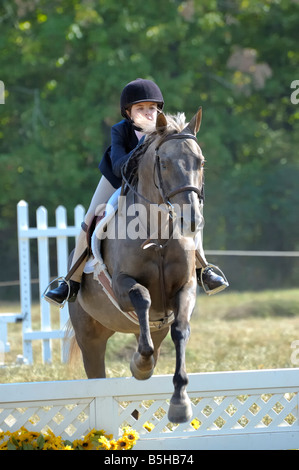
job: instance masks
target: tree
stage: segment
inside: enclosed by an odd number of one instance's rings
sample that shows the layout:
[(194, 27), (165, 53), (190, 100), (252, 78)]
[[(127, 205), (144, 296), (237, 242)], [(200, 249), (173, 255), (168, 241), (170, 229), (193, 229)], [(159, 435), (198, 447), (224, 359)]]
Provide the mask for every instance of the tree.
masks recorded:
[(5, 105), (0, 105), (1, 184), (0, 219), (3, 263), (16, 258), (15, 228), (16, 204), (21, 199), (28, 200), (32, 212), (43, 203), (52, 213), (59, 203), (71, 209), (80, 202), (87, 207), (100, 175), (96, 167), (110, 141), (110, 127), (120, 119), (119, 104), (120, 91), (127, 82), (137, 77), (153, 78), (163, 90), (167, 112), (184, 111), (190, 118), (199, 106), (203, 105), (203, 122), (199, 138), (206, 160), (205, 246), (210, 248), (275, 249), (298, 249), (298, 228), (292, 208), (297, 207), (299, 197), (296, 188), (298, 177), (298, 107), (290, 102), (290, 84), (296, 77), (299, 55), (296, 42), (299, 7), (296, 1), (244, 0), (188, 0), (183, 2), (178, 0), (144, 2), (129, 0), (122, 4), (115, 0), (4, 0), (0, 8), (1, 36), (0, 77), (6, 88)]

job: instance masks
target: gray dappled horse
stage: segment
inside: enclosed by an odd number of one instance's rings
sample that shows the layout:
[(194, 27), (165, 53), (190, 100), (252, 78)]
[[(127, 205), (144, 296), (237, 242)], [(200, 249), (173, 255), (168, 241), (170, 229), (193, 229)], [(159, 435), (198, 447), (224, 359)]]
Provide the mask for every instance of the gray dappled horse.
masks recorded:
[[(135, 311), (138, 317), (139, 325), (131, 321), (111, 302), (102, 288), (92, 274), (84, 274), (76, 302), (69, 304), (70, 317), (75, 334), (75, 339), (81, 350), (85, 369), (88, 378), (105, 378), (105, 352), (107, 340), (116, 332), (131, 333), (135, 334), (138, 342), (138, 347), (131, 360), (131, 372), (135, 378), (143, 380), (149, 378), (153, 373), (159, 354), (161, 343), (170, 329), (176, 352), (176, 366), (173, 380), (174, 390), (168, 413), (169, 420), (176, 423), (186, 422), (192, 418), (191, 404), (186, 391), (188, 380), (185, 364), (185, 350), (190, 332), (189, 323), (196, 299), (195, 245), (194, 239), (202, 220), (200, 209), (200, 198), (203, 181), (203, 155), (195, 137), (199, 129), (201, 121), (201, 108), (187, 125), (184, 115), (166, 116), (162, 113), (158, 115), (155, 132), (147, 136), (138, 150), (139, 156), (134, 177), (127, 181), (127, 190), (124, 205), (115, 215), (116, 232), (123, 212), (141, 203), (148, 215), (151, 207), (163, 206), (164, 223), (170, 228), (168, 239), (161, 238), (161, 224), (155, 238), (151, 234), (148, 219), (145, 228), (147, 241), (129, 235), (124, 239), (109, 237), (99, 240), (102, 256), (112, 280), (112, 287), (120, 308), (126, 312)], [(174, 224), (175, 220), (183, 228), (181, 237), (174, 237)], [(189, 207), (190, 211), (183, 211), (183, 207)], [(132, 162), (128, 162), (128, 169)]]

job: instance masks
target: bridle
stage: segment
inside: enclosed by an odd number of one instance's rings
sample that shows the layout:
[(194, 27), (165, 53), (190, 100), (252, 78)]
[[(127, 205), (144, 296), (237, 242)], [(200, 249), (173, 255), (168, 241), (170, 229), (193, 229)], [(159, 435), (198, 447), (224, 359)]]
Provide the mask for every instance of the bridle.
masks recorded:
[(160, 141), (155, 149), (155, 167), (157, 171), (157, 174), (159, 182), (159, 188), (154, 181), (155, 185), (159, 190), (164, 203), (169, 207), (173, 207), (169, 199), (182, 192), (194, 192), (198, 194), (199, 199), (202, 199), (202, 192), (195, 186), (188, 185), (186, 186), (181, 186), (176, 188), (168, 193), (166, 192), (161, 170), (161, 164), (160, 160), (159, 151), (161, 145), (168, 141), (176, 139), (193, 139), (197, 144), (197, 139), (195, 135), (191, 134), (170, 134), (165, 137)]
[[(166, 193), (164, 181), (162, 176), (160, 156), (159, 155), (159, 150), (162, 145), (166, 142), (176, 139), (191, 139), (197, 142), (196, 136), (192, 134), (171, 134), (161, 139), (155, 149), (155, 160), (153, 180), (155, 185), (160, 192), (163, 201), (168, 208), (170, 215), (173, 213), (173, 207), (170, 201), (171, 198), (180, 193), (185, 192), (195, 192), (198, 196), (201, 201), (203, 197), (201, 190), (195, 186), (190, 185), (182, 186), (176, 188)], [(156, 204), (148, 199), (138, 192), (136, 188), (129, 182), (127, 177), (126, 177), (124, 169), (126, 166), (125, 164), (122, 168), (122, 175), (123, 181), (127, 187), (131, 189), (134, 194), (148, 203), (152, 204)], [(155, 183), (155, 169), (158, 177), (158, 182), (159, 186)]]

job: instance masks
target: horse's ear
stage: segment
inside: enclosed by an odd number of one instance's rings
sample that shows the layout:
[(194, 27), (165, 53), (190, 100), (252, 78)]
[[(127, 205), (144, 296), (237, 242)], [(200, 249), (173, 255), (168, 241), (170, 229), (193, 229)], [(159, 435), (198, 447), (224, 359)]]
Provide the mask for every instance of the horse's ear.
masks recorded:
[(166, 130), (167, 126), (167, 120), (163, 112), (162, 112), (158, 114), (156, 122), (156, 129), (159, 134), (161, 134)]
[(202, 117), (202, 107), (200, 107), (197, 112), (193, 117), (187, 127), (191, 132), (192, 133), (195, 135), (198, 133), (201, 123)]

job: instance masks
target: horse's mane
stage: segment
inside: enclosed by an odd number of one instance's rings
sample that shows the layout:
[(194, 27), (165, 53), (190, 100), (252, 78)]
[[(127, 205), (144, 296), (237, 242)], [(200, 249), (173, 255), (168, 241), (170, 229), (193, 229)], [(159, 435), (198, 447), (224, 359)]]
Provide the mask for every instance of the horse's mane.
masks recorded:
[(176, 132), (180, 132), (185, 128), (187, 124), (186, 122), (186, 118), (184, 113), (177, 113), (176, 115), (172, 115), (168, 114), (165, 115), (167, 122), (167, 127), (165, 133), (165, 135)]
[(152, 143), (159, 139), (159, 140), (168, 135), (178, 133), (182, 131), (186, 126), (186, 119), (184, 113), (178, 113), (175, 115), (166, 114), (167, 126), (162, 132), (159, 132), (155, 129), (154, 131), (146, 133), (146, 137), (144, 141), (141, 145), (137, 146), (135, 150), (127, 161), (124, 165), (122, 169), (122, 173), (126, 180), (130, 180), (131, 185), (136, 185), (138, 180), (138, 174), (137, 170), (139, 165), (140, 160), (146, 152)]

